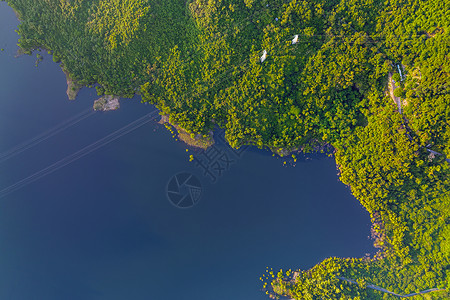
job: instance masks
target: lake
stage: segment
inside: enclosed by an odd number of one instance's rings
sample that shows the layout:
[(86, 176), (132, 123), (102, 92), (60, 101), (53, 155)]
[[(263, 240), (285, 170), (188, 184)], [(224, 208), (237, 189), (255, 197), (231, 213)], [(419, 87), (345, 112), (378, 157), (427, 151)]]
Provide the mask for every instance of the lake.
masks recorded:
[(267, 299), (259, 279), (268, 267), (276, 269), (309, 268), (329, 256), (360, 257), (375, 251), (370, 235), (370, 216), (338, 179), (335, 159), (322, 155), (301, 155), (296, 162), (273, 157), (269, 152), (252, 148), (233, 151), (218, 138), (217, 145), (206, 152), (195, 152), (173, 138), (170, 132), (149, 117), (142, 118), (156, 109), (152, 106), (141, 104), (138, 97), (122, 100), (119, 111), (91, 113), (92, 104), (97, 97), (94, 89), (82, 89), (76, 101), (67, 100), (65, 76), (49, 55), (35, 68), (36, 55), (14, 58), (18, 36), (14, 31), (18, 22), (12, 10), (2, 1), (0, 7), (0, 68), (0, 246), (0, 299), (77, 299), (258, 300)]

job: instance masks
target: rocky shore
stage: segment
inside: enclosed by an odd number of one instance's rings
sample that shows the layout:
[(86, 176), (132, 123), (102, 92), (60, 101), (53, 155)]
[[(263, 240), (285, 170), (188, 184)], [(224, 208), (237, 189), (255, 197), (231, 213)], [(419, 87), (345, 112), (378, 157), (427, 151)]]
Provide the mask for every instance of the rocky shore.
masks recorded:
[(121, 98), (118, 96), (110, 95), (106, 95), (94, 101), (93, 109), (96, 111), (106, 111), (117, 110), (120, 106), (119, 99)]
[(211, 132), (207, 135), (195, 134), (191, 134), (176, 124), (169, 122), (169, 116), (163, 115), (158, 123), (163, 124), (167, 124), (175, 128), (178, 134), (178, 138), (185, 143), (190, 146), (196, 148), (206, 149), (214, 144), (213, 133)]
[(78, 84), (76, 81), (71, 78), (69, 73), (63, 69), (64, 74), (65, 72), (67, 85), (67, 90), (66, 92), (69, 99), (70, 100), (75, 100), (78, 94), (82, 87), (82, 85)]

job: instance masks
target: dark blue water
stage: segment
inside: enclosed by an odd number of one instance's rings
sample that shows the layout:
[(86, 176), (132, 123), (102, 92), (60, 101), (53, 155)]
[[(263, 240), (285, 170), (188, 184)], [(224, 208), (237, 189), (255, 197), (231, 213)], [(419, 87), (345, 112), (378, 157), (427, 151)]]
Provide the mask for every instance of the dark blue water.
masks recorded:
[[(259, 278), (266, 268), (308, 268), (330, 256), (359, 257), (374, 250), (369, 235), (370, 222), (368, 214), (351, 195), (349, 189), (339, 182), (334, 160), (325, 156), (300, 157), (295, 166), (283, 166), (283, 160), (274, 158), (266, 152), (249, 149), (239, 156), (219, 142), (215, 163), (208, 164), (216, 181), (195, 162), (208, 159), (205, 154), (195, 154), (196, 161), (189, 162), (189, 155), (194, 153), (181, 143), (174, 140), (166, 129), (155, 122), (150, 122), (61, 168), (20, 185), (17, 189), (0, 199), (0, 299), (127, 299), (258, 300), (267, 299), (261, 289)], [(47, 55), (36, 69), (34, 56), (14, 57), (18, 37), (14, 31), (18, 23), (11, 8), (0, 2), (0, 48), (6, 48), (0, 55), (0, 154), (52, 128), (91, 107), (96, 94), (93, 89), (83, 89), (75, 102), (67, 101), (65, 78), (59, 67)], [(141, 104), (137, 99), (122, 100), (120, 111), (104, 113), (96, 113), (31, 147), (0, 162), (0, 191), (5, 189), (60, 160), (152, 111), (153, 107)], [(193, 174), (201, 183), (203, 189), (199, 203), (188, 209), (180, 209), (171, 204), (166, 197), (167, 184), (172, 176), (183, 171)], [(233, 162), (225, 166), (223, 157)], [(223, 163), (224, 170), (218, 171), (219, 162)]]

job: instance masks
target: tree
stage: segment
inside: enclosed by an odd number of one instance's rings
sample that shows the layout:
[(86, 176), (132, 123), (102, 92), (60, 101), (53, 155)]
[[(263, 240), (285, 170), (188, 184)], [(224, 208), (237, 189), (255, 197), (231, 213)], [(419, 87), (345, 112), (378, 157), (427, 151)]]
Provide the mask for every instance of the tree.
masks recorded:
[(394, 73), (392, 77), (392, 78), (395, 82), (399, 82), (401, 81), (400, 74), (398, 73)]
[(394, 96), (397, 97), (404, 98), (404, 92), (403, 88), (399, 87), (395, 89), (394, 92)]

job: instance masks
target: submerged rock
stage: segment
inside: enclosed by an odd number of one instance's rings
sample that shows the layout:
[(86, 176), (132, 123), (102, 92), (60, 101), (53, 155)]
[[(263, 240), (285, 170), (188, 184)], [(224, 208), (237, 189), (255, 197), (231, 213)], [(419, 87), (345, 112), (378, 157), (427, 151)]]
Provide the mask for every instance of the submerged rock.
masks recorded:
[(120, 97), (112, 95), (106, 95), (94, 101), (93, 109), (97, 111), (104, 111), (117, 110), (120, 106), (120, 105), (119, 101)]

